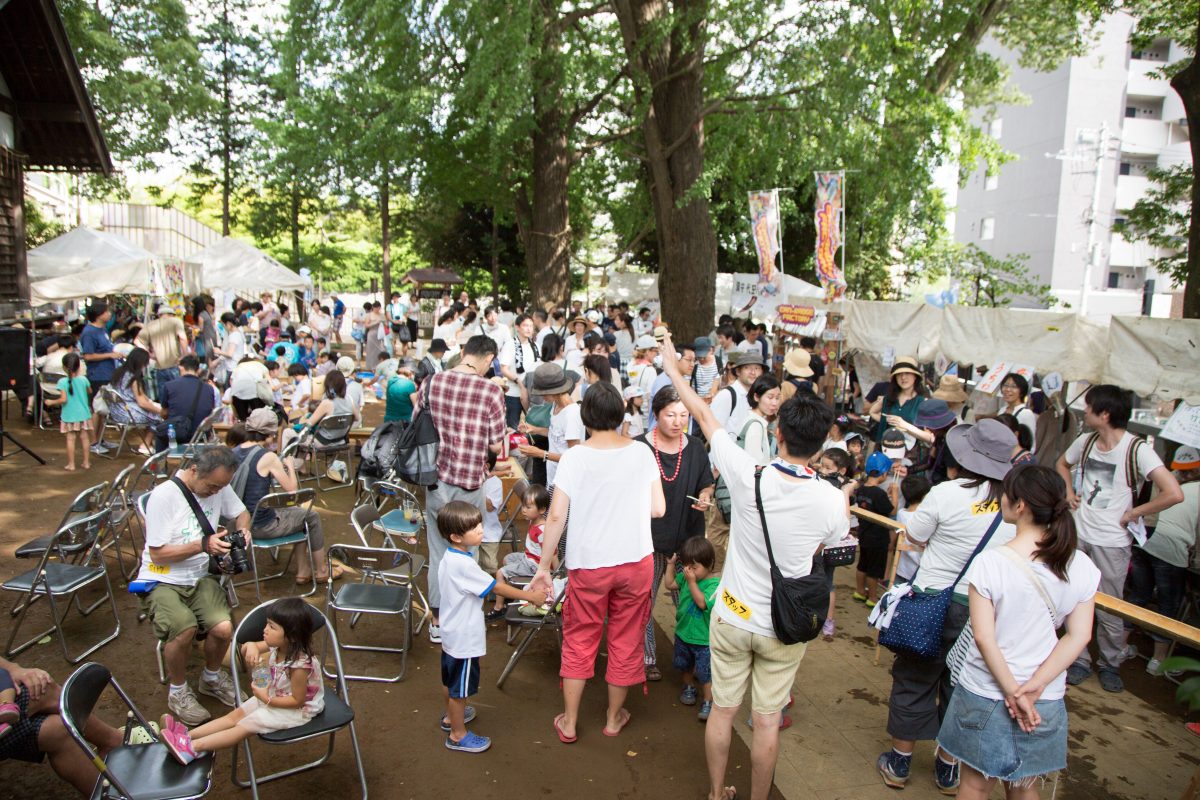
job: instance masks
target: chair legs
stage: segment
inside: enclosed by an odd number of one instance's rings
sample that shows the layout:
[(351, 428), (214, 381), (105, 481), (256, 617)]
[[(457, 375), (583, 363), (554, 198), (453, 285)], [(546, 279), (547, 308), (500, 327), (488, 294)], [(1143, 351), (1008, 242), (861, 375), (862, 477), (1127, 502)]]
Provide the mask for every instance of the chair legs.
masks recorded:
[[(399, 615), (405, 617), (404, 632), (404, 646), (400, 648), (368, 645), (354, 645), (342, 643), (338, 628), (338, 609), (331, 604), (327, 604), (327, 613), (335, 636), (341, 649), (385, 653), (399, 653), (401, 657), (400, 673), (392, 677), (345, 673), (343, 678), (374, 682), (397, 683), (405, 677), (407, 665), (407, 658), (413, 642), (412, 613), (411, 594), (408, 609)], [(361, 614), (352, 615), (351, 628)], [(333, 678), (334, 674), (323, 668), (326, 677)]]
[[(262, 776), (256, 774), (253, 754), (249, 739), (244, 740), (239, 746), (233, 748), (231, 760), (231, 780), (237, 787), (251, 789), (253, 800), (259, 800), (258, 785), (266, 783), (320, 767), (330, 759), (334, 749), (337, 731), (328, 734), (329, 742), (325, 752), (319, 759)], [(347, 725), (350, 737), (362, 793), (363, 800), (368, 797), (366, 778), (354, 721)], [(248, 777), (244, 779), (239, 776), (239, 752), (243, 754), (246, 761)]]
[(55, 634), (62, 653), (68, 663), (74, 665), (119, 636), (121, 625), (110, 581), (106, 572), (101, 564), (101, 573), (107, 595), (88, 607), (88, 613), (98, 607), (104, 599), (108, 599), (115, 626), (112, 632), (74, 657), (69, 651), (62, 625), (72, 606), (77, 607), (83, 615), (84, 611), (78, 600), (78, 593), (84, 588), (93, 584), (96, 580), (90, 580), (70, 595), (66, 603), (60, 606), (55, 594), (47, 590), (43, 596), (48, 600), (52, 623), (50, 627), (19, 645), (14, 645), (19, 630), (32, 604), (29, 600), (32, 594), (26, 595), (8, 638), (5, 649), (5, 657), (11, 658), (23, 652), (48, 635)]
[[(275, 548), (265, 544), (271, 540), (264, 540), (262, 545), (256, 542), (249, 548), (253, 574), (253, 578), (241, 581), (233, 582), (234, 587), (254, 584), (257, 605), (262, 603), (260, 583), (264, 581), (276, 579), (287, 575), (290, 564), (295, 555), (297, 543), (280, 545)], [(278, 563), (277, 558), (279, 547), (291, 547), (287, 558), (282, 567), (279, 571), (269, 575), (260, 575), (257, 563), (257, 551), (261, 549), (271, 549), (273, 560)], [(314, 595), (318, 589), (317, 584), (315, 562), (312, 550), (311, 539), (306, 549), (312, 577), (311, 586), (308, 590), (299, 596), (306, 597)]]

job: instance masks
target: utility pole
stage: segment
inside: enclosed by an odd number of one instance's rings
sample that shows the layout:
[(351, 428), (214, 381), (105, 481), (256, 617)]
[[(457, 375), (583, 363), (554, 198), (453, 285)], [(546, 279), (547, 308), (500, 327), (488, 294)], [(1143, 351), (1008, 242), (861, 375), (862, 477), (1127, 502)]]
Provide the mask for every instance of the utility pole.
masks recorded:
[[(1077, 132), (1076, 140), (1077, 144), (1086, 144), (1091, 136), (1095, 136), (1095, 149), (1092, 168), (1094, 181), (1088, 223), (1087, 242), (1078, 313), (1086, 317), (1093, 270), (1100, 265), (1100, 249), (1097, 240), (1099, 225), (1100, 196), (1104, 160), (1109, 158), (1109, 130), (1107, 122), (1103, 122), (1098, 130), (1082, 129)], [(1072, 152), (1046, 153), (1045, 157), (1065, 161), (1085, 161), (1088, 157), (1077, 149)]]

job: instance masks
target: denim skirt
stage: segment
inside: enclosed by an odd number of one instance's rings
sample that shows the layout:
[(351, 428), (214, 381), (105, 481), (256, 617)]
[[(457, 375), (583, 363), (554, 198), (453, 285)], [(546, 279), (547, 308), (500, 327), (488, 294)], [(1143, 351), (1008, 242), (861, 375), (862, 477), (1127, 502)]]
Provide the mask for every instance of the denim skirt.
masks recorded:
[(1010, 716), (1002, 700), (995, 700), (975, 695), (960, 686), (954, 690), (937, 738), (938, 743), (942, 750), (988, 777), (1016, 783), (1061, 770), (1066, 767), (1067, 741), (1067, 715), (1063, 699), (1038, 701), (1035, 705), (1042, 722), (1032, 733), (1025, 733)]

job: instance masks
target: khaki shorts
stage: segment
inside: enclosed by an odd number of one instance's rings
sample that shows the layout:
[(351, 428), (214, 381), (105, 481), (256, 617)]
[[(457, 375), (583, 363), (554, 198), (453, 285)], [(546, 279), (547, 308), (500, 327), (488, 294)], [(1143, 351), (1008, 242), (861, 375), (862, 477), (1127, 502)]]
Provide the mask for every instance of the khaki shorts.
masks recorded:
[(215, 577), (205, 576), (193, 587), (189, 587), (160, 583), (142, 599), (142, 608), (151, 616), (156, 636), (163, 641), (171, 641), (189, 629), (198, 627), (206, 632), (222, 622), (231, 621), (231, 614), (226, 593)]
[(712, 692), (714, 704), (727, 708), (740, 707), (747, 689), (752, 689), (752, 711), (761, 714), (771, 714), (781, 711), (786, 704), (794, 682), (799, 664), (806, 650), (806, 643), (784, 645), (776, 638), (746, 631), (729, 624), (714, 614), (710, 626)]
[(499, 551), (502, 542), (494, 542), (492, 543), (480, 543), (478, 550), (478, 563), (481, 568), (491, 576), (500, 568)]

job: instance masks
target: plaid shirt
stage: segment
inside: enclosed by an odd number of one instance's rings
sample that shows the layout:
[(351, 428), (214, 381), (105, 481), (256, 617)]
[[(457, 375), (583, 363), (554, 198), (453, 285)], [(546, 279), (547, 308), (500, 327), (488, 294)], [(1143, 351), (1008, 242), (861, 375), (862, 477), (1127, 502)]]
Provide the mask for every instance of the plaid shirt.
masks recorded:
[(470, 490), (480, 487), (488, 477), (487, 456), (489, 445), (501, 439), (505, 432), (505, 413), (504, 392), (492, 381), (462, 372), (448, 371), (429, 376), (424, 383), (428, 385), (428, 407), (439, 436), (438, 465), (439, 481)]

